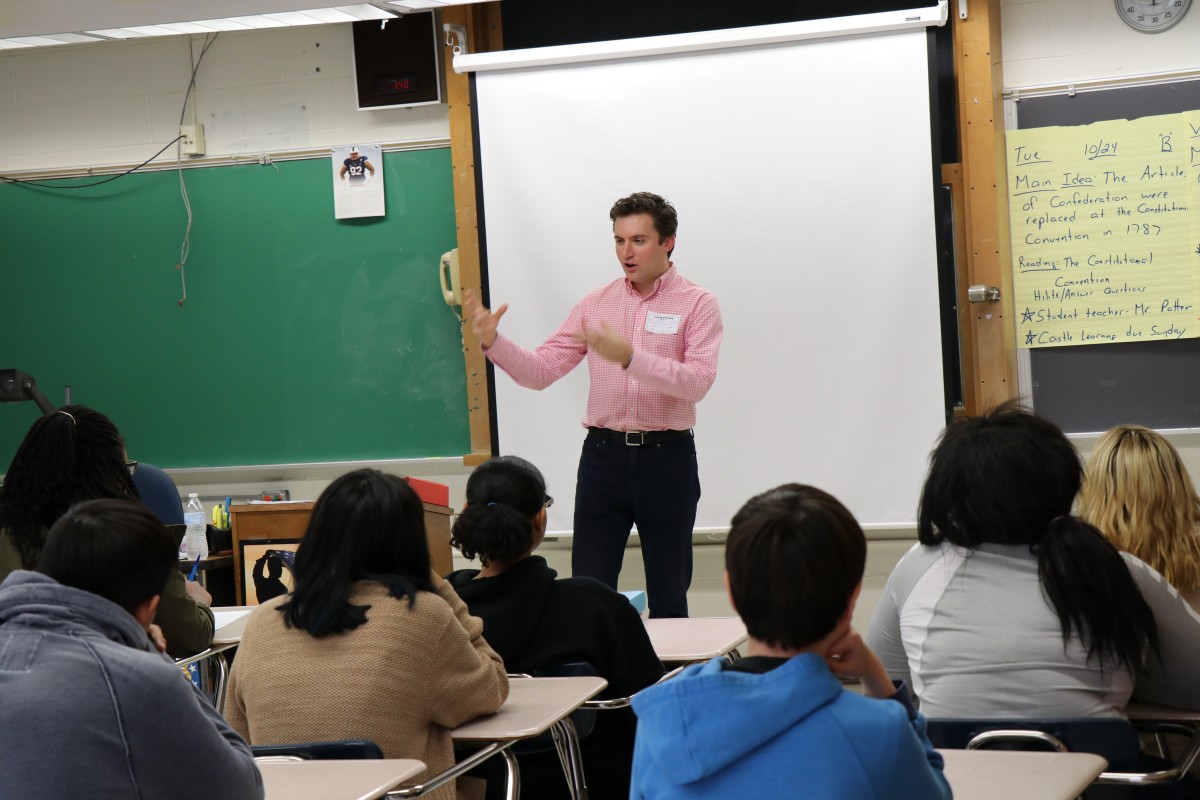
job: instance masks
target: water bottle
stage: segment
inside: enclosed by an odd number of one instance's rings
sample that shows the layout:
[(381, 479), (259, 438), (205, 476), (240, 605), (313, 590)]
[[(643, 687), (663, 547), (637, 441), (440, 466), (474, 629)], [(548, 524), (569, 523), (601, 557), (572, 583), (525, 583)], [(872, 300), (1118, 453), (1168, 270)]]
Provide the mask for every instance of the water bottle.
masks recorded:
[(186, 558), (194, 561), (198, 557), (204, 559), (208, 554), (206, 530), (207, 524), (207, 519), (203, 505), (199, 499), (198, 493), (189, 493), (187, 504), (184, 508), (184, 519), (186, 526), (184, 541), (186, 552)]

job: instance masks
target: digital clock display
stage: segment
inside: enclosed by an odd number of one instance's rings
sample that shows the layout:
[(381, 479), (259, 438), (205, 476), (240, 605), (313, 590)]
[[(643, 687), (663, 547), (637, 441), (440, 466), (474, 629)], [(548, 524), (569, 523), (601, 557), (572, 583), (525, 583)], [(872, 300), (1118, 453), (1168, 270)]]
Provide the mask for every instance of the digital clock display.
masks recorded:
[(375, 21), (353, 22), (354, 66), (357, 107), (361, 110), (405, 107), (439, 103), (441, 99), (441, 84), (440, 67), (442, 55), (441, 27), (436, 25), (434, 12), (412, 12), (390, 21), (384, 29)]
[(418, 76), (414, 73), (378, 76), (373, 79), (373, 85), (376, 95), (394, 95), (414, 93), (419, 90)]

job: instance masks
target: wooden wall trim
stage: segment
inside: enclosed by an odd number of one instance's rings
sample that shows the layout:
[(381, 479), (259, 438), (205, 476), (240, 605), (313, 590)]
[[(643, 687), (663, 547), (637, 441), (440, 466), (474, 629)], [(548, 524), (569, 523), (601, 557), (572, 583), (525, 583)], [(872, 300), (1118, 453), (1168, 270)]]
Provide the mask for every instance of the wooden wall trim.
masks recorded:
[[(443, 45), (444, 71), (446, 77), (458, 249), (462, 286), (480, 292), (481, 275), (475, 164), (475, 149), (468, 75), (453, 73), (453, 48)], [(486, 359), (468, 323), (463, 324), (464, 360), (467, 384), (467, 401), (471, 452), (462, 459), (467, 466), (477, 465), (491, 456), (492, 448)], [(465, 26), (469, 52), (487, 52), (501, 49), (501, 31), (498, 2), (445, 7), (441, 12), (442, 23)]]
[[(963, 223), (967, 245), (965, 249), (967, 284), (959, 286), (959, 304), (969, 310), (969, 336), (964, 336), (963, 361), (964, 383), (970, 383), (968, 414), (977, 414), (1018, 394), (1010, 260), (1002, 90), (1000, 31), (1000, 0), (970, 0), (967, 20), (960, 19), (955, 9), (952, 14), (963, 180)], [(969, 284), (984, 284), (1001, 287), (1001, 302), (969, 304), (965, 293)]]

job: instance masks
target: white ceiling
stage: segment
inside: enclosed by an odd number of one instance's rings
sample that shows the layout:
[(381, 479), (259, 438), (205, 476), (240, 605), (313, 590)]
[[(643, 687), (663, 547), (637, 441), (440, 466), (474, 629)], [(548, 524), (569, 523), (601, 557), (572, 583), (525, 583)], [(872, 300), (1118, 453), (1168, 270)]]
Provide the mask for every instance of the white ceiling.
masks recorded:
[[(369, 2), (393, 13), (402, 13), (406, 9), (389, 6), (385, 0), (262, 0), (0, 0), (0, 39), (68, 33), (200, 20), (305, 10), (357, 2)], [(432, 0), (434, 5), (452, 5), (479, 0)]]

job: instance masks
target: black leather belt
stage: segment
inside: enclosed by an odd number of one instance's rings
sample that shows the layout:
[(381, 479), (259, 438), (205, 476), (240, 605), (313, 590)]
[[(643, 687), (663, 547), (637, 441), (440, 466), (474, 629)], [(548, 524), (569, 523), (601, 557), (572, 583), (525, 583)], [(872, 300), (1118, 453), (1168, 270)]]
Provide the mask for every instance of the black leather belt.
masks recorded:
[(619, 431), (596, 427), (589, 427), (587, 438), (593, 441), (597, 440), (630, 446), (653, 445), (681, 438), (693, 436), (693, 430), (628, 431)]

